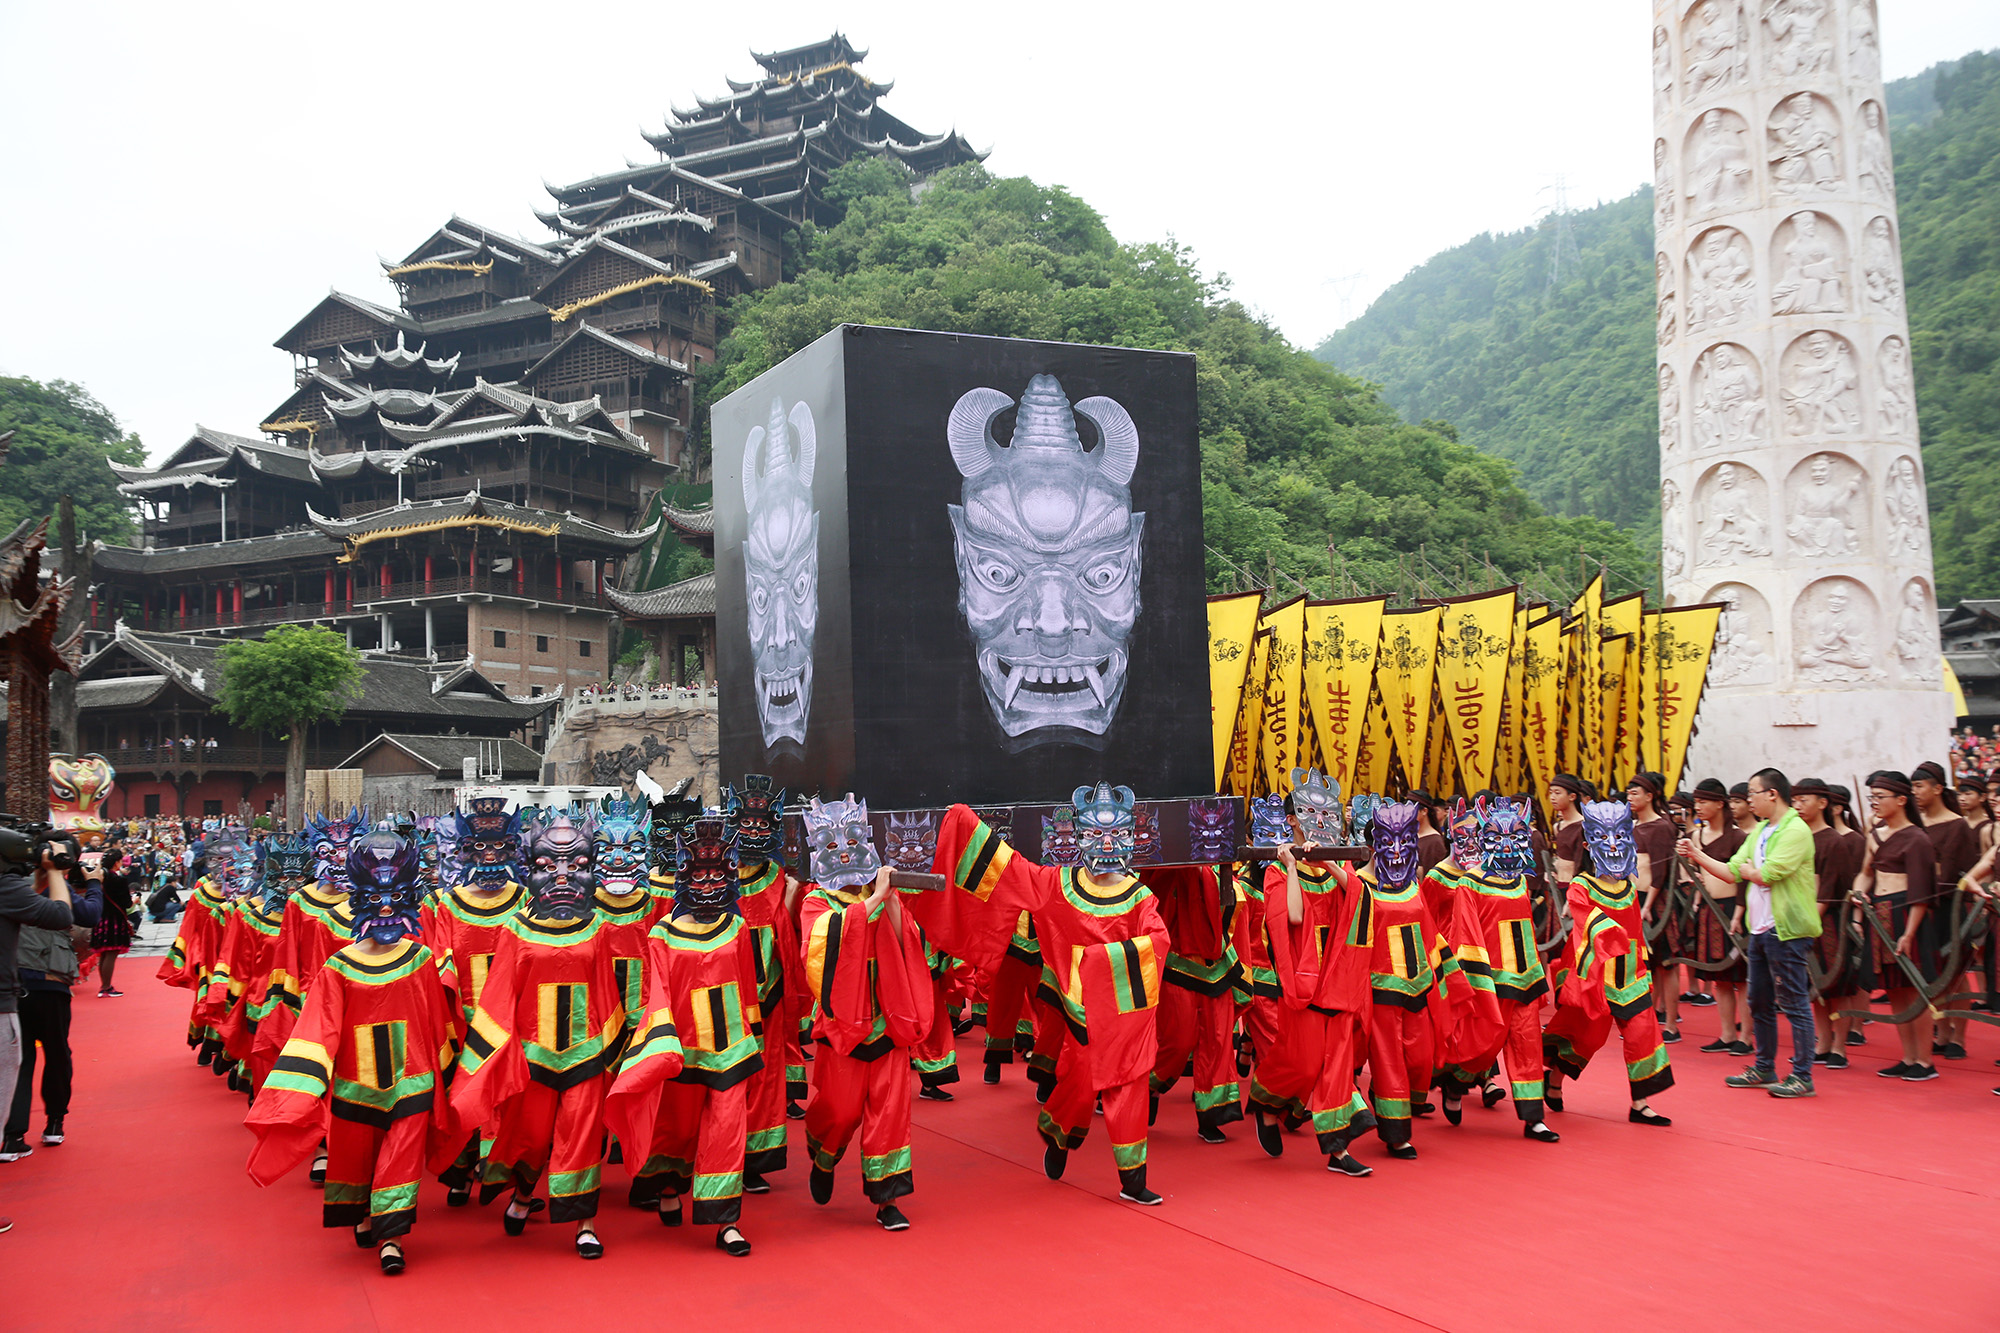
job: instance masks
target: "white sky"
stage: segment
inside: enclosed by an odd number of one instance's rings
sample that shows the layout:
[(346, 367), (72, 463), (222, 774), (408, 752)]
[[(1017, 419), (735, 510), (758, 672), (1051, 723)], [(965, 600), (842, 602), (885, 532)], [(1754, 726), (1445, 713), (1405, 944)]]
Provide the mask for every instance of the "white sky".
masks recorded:
[[(1650, 177), (1649, 8), (1642, 0), (1569, 0), (1099, 5), (1032, 0), (996, 8), (861, 0), (839, 5), (772, 2), (727, 17), (703, 6), (601, 0), (573, 5), (386, 3), (78, 3), (0, 4), (0, 145), (0, 373), (83, 382), (157, 453), (184, 440), (194, 422), (248, 434), (290, 391), (289, 358), (269, 345), (331, 286), (393, 304), (376, 256), (401, 257), (453, 213), (538, 238), (543, 179), (560, 184), (655, 156), (638, 132), (661, 126), (667, 108), (757, 72), (747, 53), (815, 41), (836, 26), (870, 52), (866, 72), (897, 83), (884, 106), (927, 133), (955, 125), (991, 154), (991, 169), (1066, 186), (1102, 211), (1122, 241), (1177, 237), (1300, 345), (1312, 346), (1415, 264), (1482, 231), (1525, 227), (1553, 203), (1559, 176), (1573, 207), (1622, 196)], [(1888, 77), (2000, 43), (2000, 5), (1990, 0), (1880, 0)]]

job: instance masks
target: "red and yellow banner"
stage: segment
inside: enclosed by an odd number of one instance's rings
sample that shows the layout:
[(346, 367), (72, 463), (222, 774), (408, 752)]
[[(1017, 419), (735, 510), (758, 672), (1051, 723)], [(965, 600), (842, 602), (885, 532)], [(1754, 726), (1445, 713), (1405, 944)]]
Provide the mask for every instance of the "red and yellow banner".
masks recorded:
[(1303, 684), (1327, 775), (1339, 782), (1344, 793), (1356, 790), (1357, 752), (1365, 729), (1386, 598), (1379, 597), (1307, 605)]
[(1217, 790), (1221, 790), (1229, 771), (1231, 743), (1240, 717), (1242, 697), (1251, 661), (1251, 643), (1256, 631), (1262, 593), (1252, 592), (1209, 597), (1207, 604), (1213, 745)]
[(1670, 791), (1678, 790), (1722, 607), (1708, 604), (1681, 608), (1666, 608), (1659, 613), (1652, 654), (1657, 672), (1657, 694), (1648, 709), (1661, 734), (1660, 768)]
[(1493, 785), (1494, 757), (1498, 743), (1502, 709), (1515, 623), (1516, 592), (1512, 587), (1476, 597), (1449, 600), (1441, 610), (1441, 627), (1437, 648), (1437, 691), (1455, 764), (1450, 767), (1467, 795)]
[(1268, 666), (1265, 678), (1261, 752), (1264, 789), (1268, 794), (1289, 791), (1289, 774), (1298, 757), (1298, 733), (1302, 718), (1301, 689), (1306, 608), (1303, 594), (1266, 613), (1260, 622), (1270, 635)]
[(1270, 634), (1260, 629), (1253, 638), (1249, 671), (1230, 752), (1230, 792), (1241, 797), (1259, 794), (1254, 785), (1258, 776), (1265, 689), (1264, 685), (1269, 659)]
[(1432, 696), (1436, 677), (1436, 653), (1442, 608), (1434, 607), (1385, 613), (1375, 679), (1389, 716), (1391, 733), (1407, 781), (1415, 786), (1425, 769), (1430, 732)]

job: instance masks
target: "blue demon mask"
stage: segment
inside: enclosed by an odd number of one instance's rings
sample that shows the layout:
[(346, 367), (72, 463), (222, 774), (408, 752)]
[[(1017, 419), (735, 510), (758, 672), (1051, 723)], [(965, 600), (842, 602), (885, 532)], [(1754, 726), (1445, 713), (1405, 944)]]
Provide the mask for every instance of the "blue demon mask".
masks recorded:
[(312, 847), (314, 858), (312, 872), (314, 880), (328, 892), (346, 892), (349, 881), (346, 872), (346, 862), (350, 843), (368, 827), (368, 810), (351, 808), (345, 817), (312, 816), (307, 822), (306, 835)]
[(1250, 843), (1254, 846), (1268, 847), (1289, 844), (1291, 836), (1283, 795), (1273, 795), (1249, 798), (1250, 818)]
[(1131, 789), (1122, 785), (1115, 787), (1101, 781), (1093, 787), (1078, 787), (1072, 794), (1071, 805), (1075, 808), (1077, 834), (1082, 865), (1095, 875), (1128, 874), (1137, 852), (1135, 797)]
[(650, 846), (650, 813), (642, 803), (609, 797), (601, 806), (596, 820), (594, 835), (594, 868), (601, 890), (615, 897), (625, 897), (646, 887)]
[(347, 850), (345, 869), (349, 883), (354, 939), (368, 938), (387, 945), (420, 932), (417, 912), (421, 897), (419, 854), (415, 844), (384, 825), (353, 842)]
[(456, 849), (452, 879), (481, 890), (496, 890), (522, 878), (522, 812), (508, 813), (503, 798), (484, 797), (471, 800), (471, 813), (454, 812), (452, 833)]
[(1636, 874), (1637, 859), (1631, 808), (1626, 801), (1586, 801), (1581, 806), (1585, 841), (1591, 855), (1594, 874), (1600, 878), (1611, 880), (1629, 878)]
[(1533, 833), (1528, 804), (1522, 800), (1497, 798), (1490, 802), (1481, 799), (1477, 804), (1482, 872), (1490, 878), (1504, 880), (1522, 877), (1535, 871), (1537, 866), (1533, 845)]
[(280, 913), (291, 894), (304, 885), (310, 876), (313, 857), (310, 845), (302, 835), (289, 835), (275, 839), (268, 845), (262, 884), (262, 906), (266, 914), (274, 915)]
[(257, 851), (242, 838), (237, 830), (225, 828), (210, 834), (203, 848), (205, 873), (218, 892), (231, 900), (243, 898), (259, 886)]

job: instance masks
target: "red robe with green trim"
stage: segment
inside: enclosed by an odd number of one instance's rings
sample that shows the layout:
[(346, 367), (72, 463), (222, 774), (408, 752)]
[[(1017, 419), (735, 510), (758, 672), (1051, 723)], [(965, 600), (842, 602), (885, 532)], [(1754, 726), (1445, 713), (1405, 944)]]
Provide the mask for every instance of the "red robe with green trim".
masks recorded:
[(222, 942), (220, 960), (211, 977), (202, 1004), (222, 1039), (226, 1056), (241, 1063), (252, 1059), (255, 1031), (268, 1012), (268, 1003), (260, 1004), (256, 998), (262, 995), (281, 929), (282, 914), (267, 914), (260, 903), (247, 899), (233, 906)]
[(352, 917), (346, 893), (330, 896), (319, 885), (309, 885), (288, 899), (264, 984), (252, 1001), (268, 1015), (260, 1023), (252, 1049), (252, 1069), (260, 1063), (268, 1067), (289, 1038), (303, 1005), (304, 996), (326, 960), (353, 941)]
[(1263, 889), (1263, 931), (1271, 970), (1275, 973), (1284, 1010), (1311, 1009), (1324, 1014), (1366, 1014), (1371, 1002), (1369, 983), (1372, 951), (1365, 939), (1355, 937), (1356, 920), (1367, 893), (1362, 878), (1340, 863), (1327, 863), (1323, 869), (1301, 866), (1302, 920), (1294, 925), (1289, 918), (1287, 874), (1283, 865), (1271, 864), (1265, 870)]
[(660, 902), (642, 885), (624, 898), (615, 898), (600, 891), (593, 897), (599, 929), (612, 953), (618, 988), (625, 1001), (627, 1032), (636, 1032), (645, 1019), (647, 1008), (645, 973), (648, 936), (660, 914)]
[(157, 978), (171, 986), (194, 990), (199, 998), (219, 957), (227, 919), (228, 900), (219, 893), (210, 879), (204, 877), (198, 881), (180, 921), (176, 937), (156, 974)]
[(430, 1118), (426, 1152), (433, 1172), (450, 1163), (464, 1137), (453, 1119), (444, 1089), (453, 1056), (446, 1019), (447, 1002), (430, 950), (410, 938), (386, 958), (369, 958), (347, 949), (324, 961), (307, 992), (300, 1017), (244, 1122), (259, 1140), (248, 1161), (249, 1175), (261, 1185), (273, 1184), (313, 1155), (325, 1133), (329, 1115), (379, 1127), (419, 1114)]
[(624, 1164), (635, 1177), (646, 1161), (645, 1145), (652, 1144), (659, 1111), (661, 1085), (671, 1080), (719, 1089), (734, 1087), (764, 1069), (767, 1035), (757, 997), (756, 939), (740, 915), (726, 914), (707, 926), (686, 917), (660, 921), (648, 936), (645, 969), (647, 997), (645, 1021), (625, 1057), (604, 1105), (607, 1125), (628, 1148)]
[(461, 1044), (489, 974), (492, 959), (507, 928), (507, 922), (520, 911), (527, 895), (520, 885), (509, 882), (502, 893), (488, 902), (477, 901), (461, 885), (437, 897), (424, 910), (424, 939), (437, 956), (446, 988), (451, 999), (454, 1032)]
[(1079, 870), (1044, 867), (1026, 861), (965, 805), (953, 805), (940, 828), (933, 868), (957, 886), (942, 893), (921, 892), (906, 896), (941, 949), (967, 960), (996, 960), (1003, 953), (1020, 909), (1032, 912), (1046, 968), (1053, 974), (1057, 1002), (1074, 1038), (1089, 1049), (1092, 1078), (1103, 1089), (1148, 1077), (1157, 1057), (1155, 1013), (1170, 941), (1153, 893), (1129, 875), (1109, 890), (1094, 889)]
[(523, 912), (507, 920), (467, 1033), (452, 1103), (462, 1122), (473, 1127), (491, 1122), (504, 1102), (526, 1088), (531, 1080), (561, 1091), (614, 1070), (623, 1044), (625, 1012), (611, 948), (595, 914), (565, 922), (545, 921)]
[(1445, 919), (1446, 935), (1468, 985), (1467, 1003), (1455, 1006), (1456, 1021), (1451, 1032), (1439, 1031), (1439, 1066), (1449, 1064), (1473, 1071), (1483, 1070), (1493, 1062), (1506, 1042), (1508, 1028), (1502, 1004), (1535, 1004), (1550, 988), (1537, 950), (1531, 898), (1524, 877), (1502, 882), (1476, 873), (1460, 872), (1452, 886)]
[(812, 1035), (840, 1054), (871, 1062), (895, 1049), (909, 1049), (928, 1031), (934, 1018), (934, 993), (923, 933), (905, 901), (898, 932), (885, 904), (870, 914), (865, 905), (867, 885), (855, 890), (826, 889), (809, 882), (802, 903), (803, 975), (814, 1002)]

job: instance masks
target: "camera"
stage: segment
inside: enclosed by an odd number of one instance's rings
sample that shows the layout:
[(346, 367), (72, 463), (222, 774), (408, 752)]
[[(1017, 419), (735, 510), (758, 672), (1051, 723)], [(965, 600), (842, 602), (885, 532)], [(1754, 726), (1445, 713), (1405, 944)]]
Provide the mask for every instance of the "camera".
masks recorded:
[(81, 846), (74, 835), (59, 830), (47, 822), (29, 821), (0, 810), (0, 862), (27, 873), (39, 867), (44, 849), (49, 850), (51, 863), (54, 868), (66, 871), (77, 867)]

